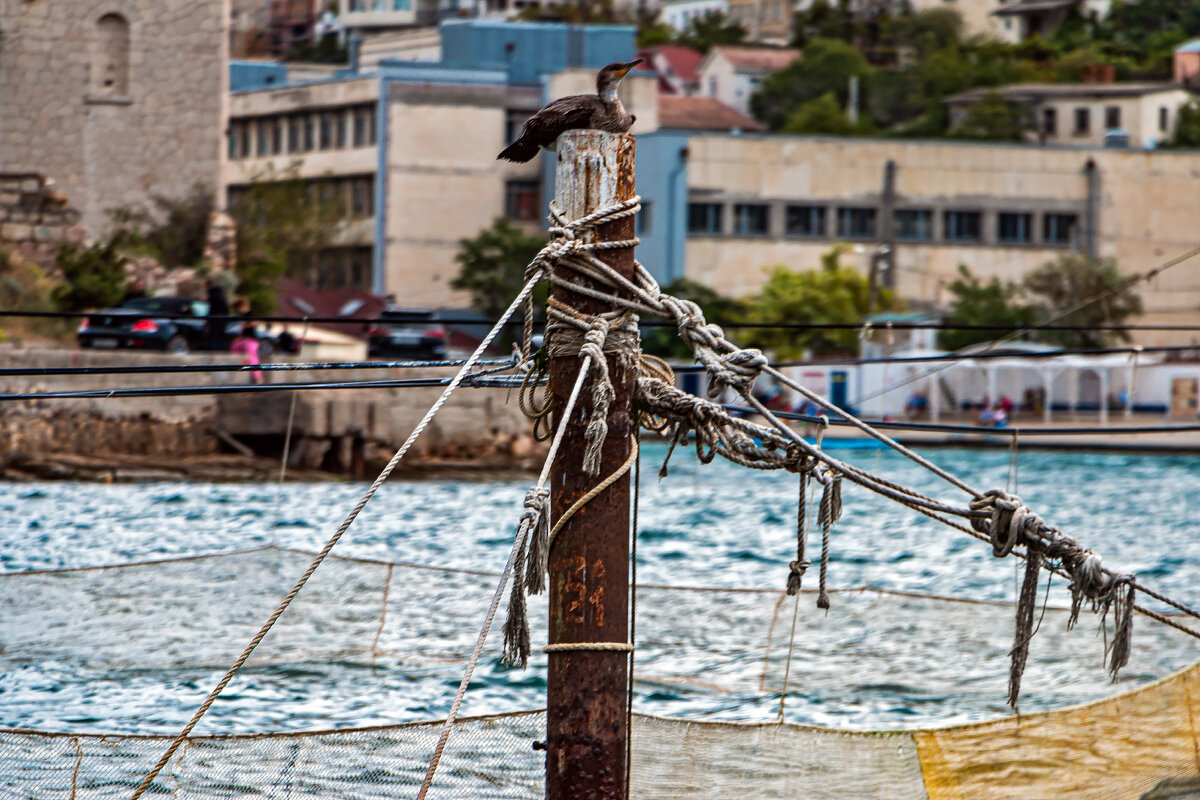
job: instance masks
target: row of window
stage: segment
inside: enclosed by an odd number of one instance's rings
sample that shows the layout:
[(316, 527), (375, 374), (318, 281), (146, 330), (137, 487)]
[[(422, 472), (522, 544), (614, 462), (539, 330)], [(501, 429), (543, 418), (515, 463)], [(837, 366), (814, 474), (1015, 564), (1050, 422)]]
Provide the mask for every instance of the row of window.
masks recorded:
[[(346, 176), (319, 178), (305, 181), (311, 203), (329, 208), (331, 213), (348, 220), (369, 218), (375, 215), (375, 178), (373, 174), (357, 176)], [(250, 186), (229, 186), (228, 191), (228, 207), (236, 213), (246, 201)]]
[(228, 158), (234, 159), (304, 153), (323, 150), (369, 147), (376, 143), (376, 106), (372, 103), (316, 111), (235, 119), (231, 121), (228, 133)]
[(373, 284), (373, 248), (369, 246), (351, 246), (323, 249), (301, 264), (293, 265), (289, 272), (294, 279), (320, 289), (354, 289), (371, 291)]
[[(1078, 215), (1071, 213), (1041, 213), (1013, 211), (995, 214), (996, 240), (1008, 244), (1041, 244), (1061, 246), (1070, 244), (1078, 223)], [(831, 235), (827, 223), (829, 207), (814, 205), (785, 205), (784, 235), (798, 238), (826, 238)], [(875, 239), (879, 235), (878, 210), (873, 207), (837, 207), (834, 211), (835, 226), (831, 237), (842, 239)], [(983, 242), (985, 238), (985, 217), (983, 211), (945, 210), (942, 214), (942, 240), (949, 242)], [(893, 235), (897, 241), (928, 242), (935, 240), (935, 211), (931, 209), (899, 209), (894, 212)], [(772, 205), (735, 202), (730, 206), (732, 217), (731, 234), (738, 236), (770, 236)], [(688, 233), (723, 235), (727, 205), (719, 203), (690, 203), (688, 209)], [(1041, 217), (1040, 238), (1035, 240), (1036, 220)]]
[(384, 11), (408, 11), (411, 7), (410, 0), (349, 0), (349, 6), (348, 11), (353, 12)]
[[(1074, 124), (1071, 135), (1080, 136), (1090, 135), (1091, 131), (1091, 109), (1087, 107), (1076, 107), (1074, 111)], [(1057, 109), (1053, 107), (1044, 107), (1042, 111), (1042, 132), (1048, 135), (1057, 135), (1059, 127)], [(1104, 110), (1104, 128), (1108, 130), (1121, 128), (1122, 116), (1120, 106), (1107, 106)], [(1169, 128), (1169, 111), (1167, 107), (1159, 107), (1158, 124), (1160, 132), (1167, 133)]]

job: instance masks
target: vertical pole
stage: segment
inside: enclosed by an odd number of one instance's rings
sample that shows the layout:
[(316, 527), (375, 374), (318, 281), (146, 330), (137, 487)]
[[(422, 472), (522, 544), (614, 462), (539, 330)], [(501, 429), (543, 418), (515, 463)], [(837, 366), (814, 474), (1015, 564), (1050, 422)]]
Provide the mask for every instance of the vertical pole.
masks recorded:
[[(628, 652), (580, 649), (549, 653), (547, 700), (546, 797), (550, 800), (624, 800), (626, 769)], [(549, 557), (550, 644), (628, 642), (630, 528), (630, 484), (628, 473), (584, 506), (559, 532)], [(557, 146), (556, 203), (568, 219), (575, 219), (635, 195), (634, 137), (587, 130), (560, 135)], [(586, 426), (592, 412), (589, 388), (585, 387), (550, 474), (552, 518), (556, 520), (579, 498), (626, 462), (631, 451), (631, 403), (634, 369), (608, 357), (610, 375), (615, 394), (608, 417), (608, 435), (603, 445), (600, 474), (594, 477), (582, 471)], [(549, 376), (554, 425), (558, 424), (581, 362), (575, 354), (549, 359)], [(588, 315), (614, 310), (608, 303), (555, 286), (554, 297)], [(626, 277), (634, 277), (633, 248), (597, 251), (597, 256)], [(595, 238), (605, 241), (633, 239), (635, 228), (632, 216), (599, 227)], [(593, 286), (587, 279), (576, 275), (571, 280)]]

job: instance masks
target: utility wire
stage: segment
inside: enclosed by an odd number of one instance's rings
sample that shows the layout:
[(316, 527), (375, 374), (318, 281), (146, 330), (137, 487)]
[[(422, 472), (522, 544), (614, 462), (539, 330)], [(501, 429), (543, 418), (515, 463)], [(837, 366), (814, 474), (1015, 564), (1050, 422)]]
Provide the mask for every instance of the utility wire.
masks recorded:
[[(1040, 331), (1101, 331), (1118, 332), (1123, 331), (1200, 332), (1200, 324), (1092, 325), (1054, 325), (974, 324), (939, 322), (874, 322), (867, 326), (864, 322), (848, 323), (758, 322), (730, 320), (712, 320), (718, 325), (730, 329), (829, 330), (861, 331), (866, 327), (873, 331), (892, 330), (962, 330), (1027, 332)], [(487, 327), (497, 322), (490, 318), (440, 316), (427, 320), (407, 320), (385, 317), (354, 318), (340, 317), (253, 315), (206, 316), (205, 320), (235, 322), (275, 322), (301, 325), (305, 323), (368, 326), (375, 324), (440, 324)], [(76, 319), (105, 315), (97, 311), (84, 312), (0, 310), (0, 317), (67, 319)], [(645, 320), (639, 323), (644, 328), (675, 328), (673, 321)], [(198, 319), (145, 311), (141, 316), (156, 319)], [(520, 320), (508, 320), (506, 326), (523, 326)], [(1077, 309), (1057, 315), (1055, 320), (1072, 312)], [(536, 324), (542, 326), (545, 320), (537, 319)]]
[[(324, 370), (459, 367), (465, 364), (464, 360), (414, 360), (406, 361), (326, 362), (279, 362), (254, 365), (239, 364), (170, 364), (135, 366), (51, 367), (0, 368), (0, 377), (36, 376), (40, 377), (84, 375), (245, 372), (260, 371), (279, 372)], [(515, 365), (513, 358), (476, 361), (478, 366)]]
[[(1010, 439), (1014, 432), (1021, 436), (1110, 434), (1119, 435), (1200, 431), (1200, 424), (1192, 424), (1149, 426), (1117, 426), (1065, 427), (1061, 428), (1010, 426), (1000, 428), (983, 426), (875, 420), (861, 420), (874, 428), (899, 430), (985, 434), (995, 435)], [(853, 427), (852, 423), (836, 415), (814, 415), (791, 412), (772, 411), (777, 417), (821, 425), (826, 424), (837, 426)], [(723, 408), (738, 413), (757, 414), (756, 409), (726, 403)]]

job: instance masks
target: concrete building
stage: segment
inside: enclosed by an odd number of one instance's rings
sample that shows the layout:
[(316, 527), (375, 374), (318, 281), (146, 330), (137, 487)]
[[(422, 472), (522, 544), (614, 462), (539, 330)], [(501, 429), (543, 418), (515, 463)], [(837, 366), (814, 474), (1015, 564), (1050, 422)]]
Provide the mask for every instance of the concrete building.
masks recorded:
[[(336, 244), (295, 275), (323, 288), (370, 288), (411, 305), (466, 305), (466, 298), (450, 289), (459, 244), (503, 215), (532, 231), (540, 230), (545, 213), (544, 172), (539, 159), (527, 165), (496, 161), (496, 154), (514, 139), (523, 121), (552, 97), (595, 91), (595, 69), (634, 53), (632, 26), (575, 26), (525, 23), (517, 25), (481, 20), (450, 20), (441, 24), (441, 60), (435, 63), (382, 60), (371, 72), (300, 84), (282, 83), (263, 68), (259, 84), (243, 69), (231, 101), (227, 162), (221, 176), (231, 203), (256, 177), (294, 164), (299, 175), (330, 197), (341, 198), (347, 217)], [(636, 130), (653, 131), (658, 123), (656, 76), (628, 76), (621, 86), (622, 99), (638, 119)]]
[(715, 98), (745, 114), (748, 110), (750, 97), (757, 92), (760, 84), (770, 74), (789, 65), (800, 57), (799, 51), (795, 49), (721, 45), (713, 48), (708, 52), (698, 68), (701, 95)]
[(727, 0), (729, 7), (729, 18), (746, 29), (750, 41), (758, 43), (783, 46), (791, 41), (794, 14), (797, 6), (795, 0)]
[(53, 180), (56, 188), (78, 212), (93, 237), (109, 224), (108, 209), (149, 204), (151, 196), (182, 197), (198, 182), (215, 188), (221, 157), (227, 93), (230, 10), (225, 0), (93, 0), (77, 3), (0, 2), (0, 28), (4, 36), (0, 51), (0, 173), (36, 173)]
[(1117, 83), (1063, 84), (1016, 84), (988, 89), (976, 89), (951, 96), (944, 101), (949, 106), (951, 124), (956, 125), (965, 117), (970, 105), (995, 92), (1010, 102), (1026, 109), (1032, 128), (1028, 135), (1029, 140), (1049, 144), (1098, 146), (1103, 145), (1149, 148), (1173, 134), (1178, 108), (1193, 97), (1181, 84), (1169, 82), (1122, 82)]
[(1001, 39), (1014, 43), (1024, 42), (1035, 36), (1047, 37), (1071, 14), (1104, 19), (1111, 9), (1112, 0), (999, 0), (999, 8), (990, 12), (1002, 22), (997, 32)]
[(660, 19), (674, 30), (680, 32), (687, 30), (692, 21), (714, 13), (729, 15), (729, 0), (673, 0), (660, 5)]
[[(978, 275), (1016, 281), (1043, 263), (1073, 251), (1115, 258), (1126, 273), (1143, 272), (1193, 247), (1189, 221), (1200, 194), (1194, 154), (1183, 152), (788, 136), (661, 133), (640, 137), (639, 150), (658, 137), (654, 176), (639, 173), (639, 191), (659, 208), (653, 229), (644, 236), (640, 259), (663, 281), (684, 275), (734, 297), (757, 293), (768, 275), (764, 267), (781, 263), (795, 269), (812, 268), (837, 241), (854, 246), (843, 262), (867, 271), (872, 257), (887, 246), (884, 279), (915, 308), (942, 308), (949, 299), (945, 287), (965, 263)], [(1195, 265), (1182, 265), (1137, 288), (1145, 304), (1144, 324), (1191, 324), (1200, 310), (1200, 289)], [(679, 184), (686, 186), (686, 209), (667, 219), (660, 196), (671, 194), (677, 207)], [(1143, 343), (1160, 343), (1156, 334), (1144, 334)]]

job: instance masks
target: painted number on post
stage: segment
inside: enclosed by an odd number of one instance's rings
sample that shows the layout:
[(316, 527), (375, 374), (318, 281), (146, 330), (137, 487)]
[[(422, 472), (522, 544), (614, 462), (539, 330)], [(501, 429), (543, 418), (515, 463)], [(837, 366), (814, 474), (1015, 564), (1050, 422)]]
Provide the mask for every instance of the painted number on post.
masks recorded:
[[(566, 621), (570, 623), (583, 624), (585, 606), (591, 605), (597, 627), (603, 627), (605, 621), (604, 598), (604, 587), (603, 583), (606, 573), (603, 562), (598, 559), (594, 561), (589, 575), (586, 559), (582, 556), (576, 556), (572, 561), (571, 575), (573, 579), (565, 584), (564, 589), (566, 596)], [(592, 592), (588, 592), (590, 583)]]

